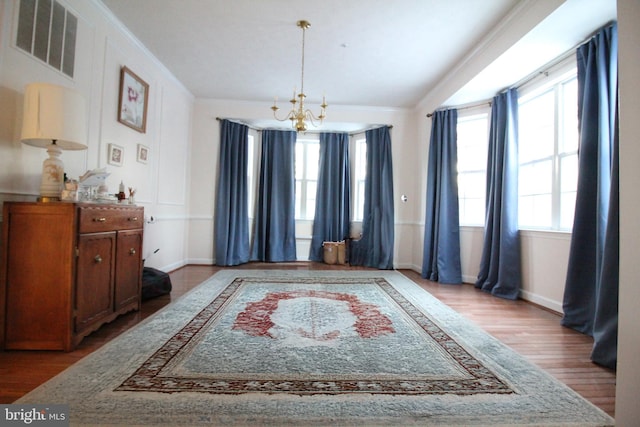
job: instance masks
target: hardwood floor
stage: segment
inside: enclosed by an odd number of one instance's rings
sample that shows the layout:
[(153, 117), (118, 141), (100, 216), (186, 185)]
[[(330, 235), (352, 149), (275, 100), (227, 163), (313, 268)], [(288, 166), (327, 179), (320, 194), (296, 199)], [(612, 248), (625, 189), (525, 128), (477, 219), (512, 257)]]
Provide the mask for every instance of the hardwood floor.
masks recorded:
[[(476, 289), (470, 285), (443, 285), (422, 279), (418, 273), (408, 270), (399, 270), (430, 293), (547, 372), (573, 389), (610, 415), (614, 417), (615, 401), (615, 372), (594, 364), (589, 360), (592, 344), (592, 339), (560, 325), (560, 318), (557, 314), (523, 301), (510, 301), (497, 298)], [(76, 350), (68, 353), (53, 351), (0, 351), (0, 403), (10, 403), (46, 381), (187, 292), (222, 268), (213, 266), (187, 266), (170, 273), (173, 287), (172, 293), (144, 302), (140, 312), (128, 314), (119, 318), (85, 338)], [(252, 263), (234, 268), (255, 269), (292, 269), (315, 270), (356, 269), (352, 267), (329, 266), (321, 263), (298, 262), (294, 263)]]

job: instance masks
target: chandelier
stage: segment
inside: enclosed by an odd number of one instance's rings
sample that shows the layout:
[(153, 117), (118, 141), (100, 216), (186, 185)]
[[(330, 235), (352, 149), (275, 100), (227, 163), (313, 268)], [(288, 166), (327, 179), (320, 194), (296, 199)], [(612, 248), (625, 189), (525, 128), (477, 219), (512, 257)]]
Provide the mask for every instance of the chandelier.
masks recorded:
[(299, 20), (296, 25), (302, 29), (302, 45), (301, 78), (300, 93), (296, 94), (296, 90), (294, 88), (293, 96), (289, 101), (292, 105), (291, 111), (282, 119), (277, 116), (279, 108), (277, 105), (277, 97), (274, 102), (271, 108), (275, 119), (279, 121), (291, 120), (292, 127), (296, 129), (297, 132), (307, 131), (307, 122), (311, 122), (312, 126), (316, 126), (316, 122), (322, 123), (326, 115), (326, 104), (324, 94), (320, 108), (320, 114), (316, 117), (309, 109), (305, 109), (304, 101), (306, 97), (304, 90), (304, 80), (305, 40), (305, 30), (309, 28), (311, 24), (305, 20)]

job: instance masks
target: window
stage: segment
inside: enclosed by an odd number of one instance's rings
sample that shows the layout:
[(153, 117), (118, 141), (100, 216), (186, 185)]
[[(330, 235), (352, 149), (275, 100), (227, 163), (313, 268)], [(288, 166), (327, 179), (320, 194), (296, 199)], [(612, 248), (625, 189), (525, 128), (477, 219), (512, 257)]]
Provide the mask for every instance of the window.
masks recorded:
[(460, 225), (475, 226), (484, 225), (485, 213), (485, 195), (488, 142), (489, 116), (487, 112), (480, 113), (476, 110), (475, 112), (458, 118), (457, 131), (457, 152), (458, 162), (457, 166)]
[(355, 139), (355, 155), (353, 158), (353, 168), (354, 172), (353, 185), (353, 221), (363, 221), (364, 202), (366, 171), (367, 151), (366, 140), (363, 134), (362, 137)]
[(77, 33), (77, 17), (66, 10), (61, 4), (54, 0), (22, 0), (20, 4), (17, 29), (16, 46), (67, 75), (73, 78), (74, 70), (76, 37)]
[(248, 209), (248, 214), (249, 218), (253, 218), (255, 214), (255, 191), (256, 187), (255, 183), (257, 168), (257, 161), (258, 157), (256, 154), (256, 148), (254, 135), (249, 134), (247, 140), (248, 144), (247, 163), (247, 175)]
[(533, 86), (527, 93), (523, 93), (519, 100), (519, 228), (559, 230), (570, 230), (572, 226), (577, 186), (578, 150), (577, 85), (576, 72), (575, 68), (553, 80)]
[(297, 139), (295, 146), (295, 179), (296, 191), (295, 215), (296, 219), (302, 219), (313, 220), (315, 213), (315, 207), (319, 160), (319, 140), (317, 135), (306, 135)]

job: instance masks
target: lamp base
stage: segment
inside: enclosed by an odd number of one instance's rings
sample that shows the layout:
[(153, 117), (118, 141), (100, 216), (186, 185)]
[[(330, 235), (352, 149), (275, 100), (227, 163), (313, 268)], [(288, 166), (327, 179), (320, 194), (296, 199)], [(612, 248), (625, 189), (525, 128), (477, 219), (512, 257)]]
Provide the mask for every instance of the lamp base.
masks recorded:
[(64, 180), (64, 166), (60, 156), (62, 152), (61, 148), (57, 145), (54, 139), (51, 144), (47, 147), (48, 158), (44, 160), (40, 188), (40, 200), (50, 199), (47, 201), (60, 200), (61, 192), (63, 188)]
[(43, 196), (41, 196), (37, 198), (37, 202), (46, 203), (53, 202), (57, 202), (61, 200), (61, 198), (59, 197)]

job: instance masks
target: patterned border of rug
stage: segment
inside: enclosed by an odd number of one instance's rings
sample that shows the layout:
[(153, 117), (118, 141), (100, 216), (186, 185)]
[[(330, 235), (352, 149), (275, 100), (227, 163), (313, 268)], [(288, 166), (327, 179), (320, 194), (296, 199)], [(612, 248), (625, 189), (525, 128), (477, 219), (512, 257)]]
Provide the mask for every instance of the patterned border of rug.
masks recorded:
[(401, 273), (388, 271), (333, 272), (224, 270), (220, 272), (180, 299), (27, 395), (16, 403), (68, 403), (71, 408), (71, 423), (79, 425), (301, 425), (525, 425), (590, 426), (613, 425), (612, 418), (435, 299)]

